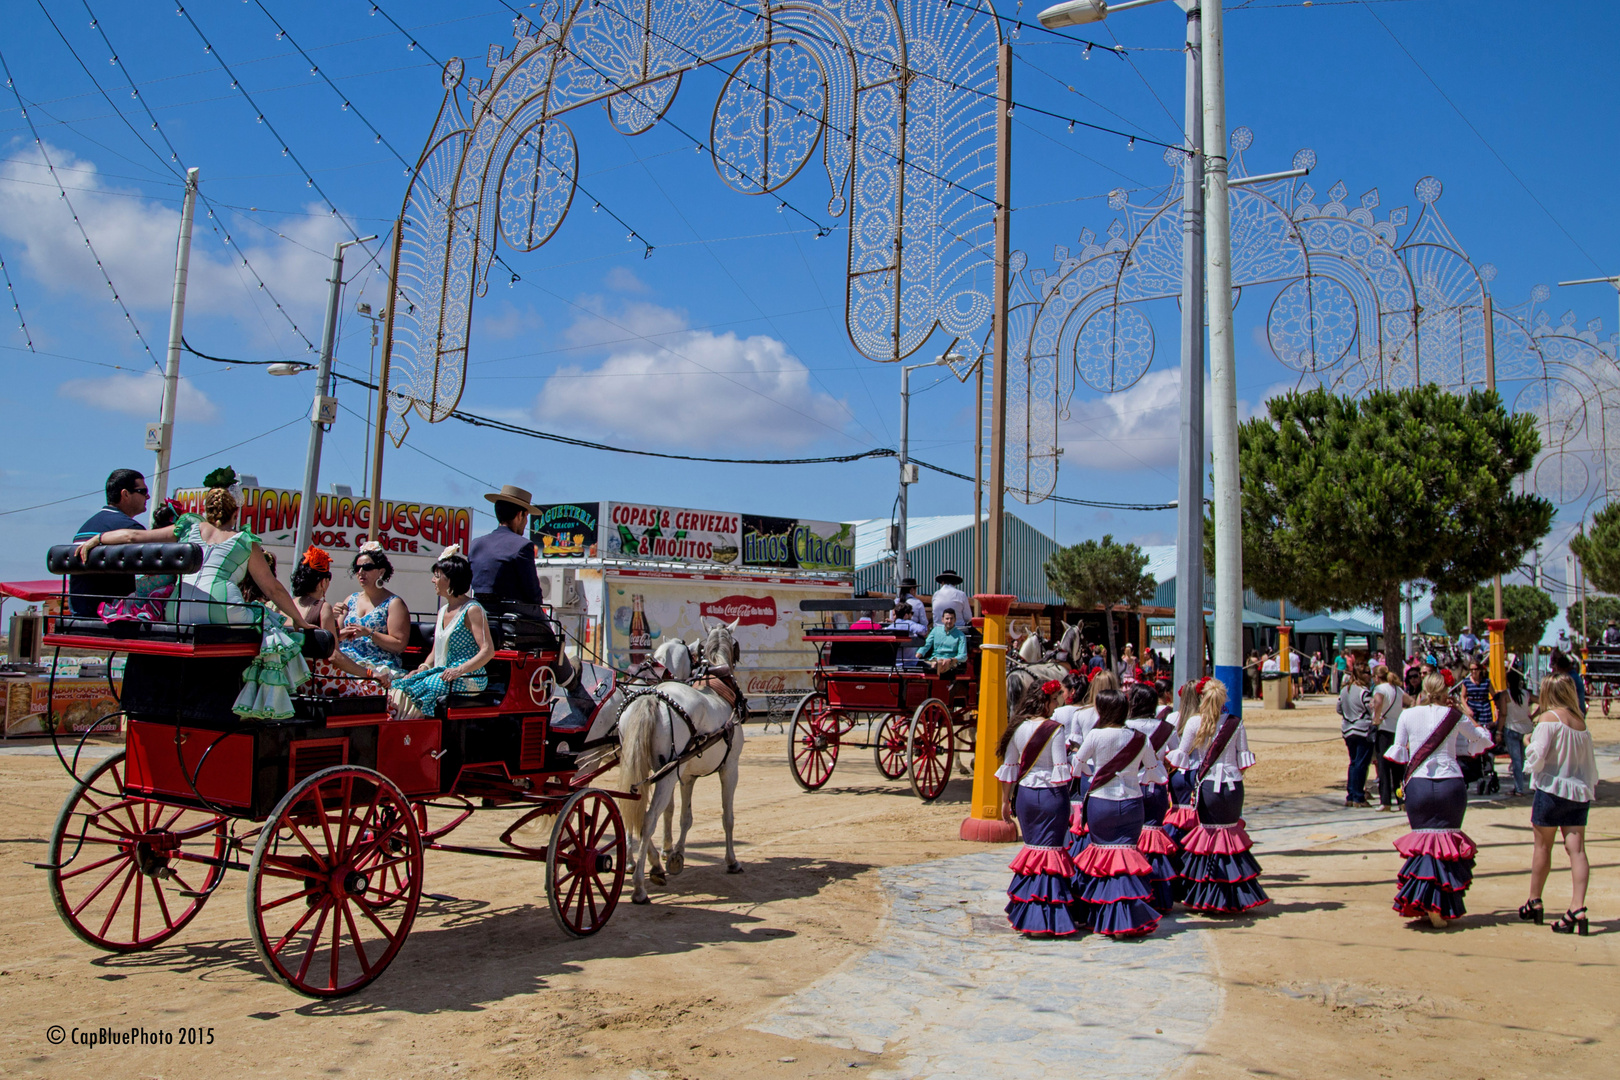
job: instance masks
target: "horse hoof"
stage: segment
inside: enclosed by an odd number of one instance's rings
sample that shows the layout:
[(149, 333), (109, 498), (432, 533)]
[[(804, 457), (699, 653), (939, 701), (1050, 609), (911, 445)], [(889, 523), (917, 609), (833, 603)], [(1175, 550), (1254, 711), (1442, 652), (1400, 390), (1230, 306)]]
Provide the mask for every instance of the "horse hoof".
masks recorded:
[(651, 901), (649, 896), (642, 894), (644, 895), (632, 895), (632, 903), (636, 905), (648, 905)]
[(664, 886), (667, 884), (665, 874), (661, 872), (650, 872), (647, 875), (648, 881), (657, 886)]
[(669, 876), (675, 876), (681, 873), (684, 868), (684, 856), (679, 854), (671, 854), (667, 859), (667, 872)]
[(732, 863), (727, 866), (726, 873), (731, 874), (740, 874), (744, 872), (744, 867), (739, 863)]

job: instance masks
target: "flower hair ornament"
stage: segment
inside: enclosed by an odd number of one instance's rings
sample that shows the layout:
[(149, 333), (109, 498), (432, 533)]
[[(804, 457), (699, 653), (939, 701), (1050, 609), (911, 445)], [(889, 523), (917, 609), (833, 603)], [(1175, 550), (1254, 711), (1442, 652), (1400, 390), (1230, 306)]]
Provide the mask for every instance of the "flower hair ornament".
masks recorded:
[(453, 544), (443, 549), (438, 558), (440, 561), (454, 557), (464, 557), (460, 544)]
[(1041, 685), (1041, 692), (1045, 695), (1049, 696), (1057, 693), (1062, 690), (1062, 684), (1057, 680), (1048, 680)]
[(383, 546), (379, 541), (373, 540), (369, 540), (359, 545), (358, 552), (377, 552), (379, 553), (383, 551)]
[(320, 573), (329, 573), (331, 566), (331, 557), (329, 553), (313, 544), (304, 554), (301, 561), (311, 569)]
[(232, 466), (223, 466), (212, 471), (204, 478), (203, 485), (205, 489), (219, 488), (227, 490), (240, 502), (242, 495), (239, 479)]

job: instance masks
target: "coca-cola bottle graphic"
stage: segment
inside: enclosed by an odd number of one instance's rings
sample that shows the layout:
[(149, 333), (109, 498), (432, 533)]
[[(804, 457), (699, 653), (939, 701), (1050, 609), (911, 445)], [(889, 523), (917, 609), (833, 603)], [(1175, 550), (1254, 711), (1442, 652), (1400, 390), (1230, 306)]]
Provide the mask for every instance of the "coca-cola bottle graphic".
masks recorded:
[(651, 635), (644, 609), (644, 597), (640, 594), (632, 594), (632, 614), (629, 626), (629, 661), (633, 667), (647, 660), (651, 650)]

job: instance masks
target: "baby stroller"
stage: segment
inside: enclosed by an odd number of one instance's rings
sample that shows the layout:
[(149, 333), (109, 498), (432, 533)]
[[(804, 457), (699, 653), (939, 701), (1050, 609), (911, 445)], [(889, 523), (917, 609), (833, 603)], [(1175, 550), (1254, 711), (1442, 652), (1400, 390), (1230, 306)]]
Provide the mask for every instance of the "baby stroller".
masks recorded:
[(1474, 786), (1476, 794), (1483, 796), (1499, 794), (1500, 782), (1496, 767), (1496, 754), (1506, 752), (1499, 726), (1493, 724), (1489, 728), (1493, 737), (1493, 743), (1489, 748), (1476, 755), (1457, 759), (1466, 783)]

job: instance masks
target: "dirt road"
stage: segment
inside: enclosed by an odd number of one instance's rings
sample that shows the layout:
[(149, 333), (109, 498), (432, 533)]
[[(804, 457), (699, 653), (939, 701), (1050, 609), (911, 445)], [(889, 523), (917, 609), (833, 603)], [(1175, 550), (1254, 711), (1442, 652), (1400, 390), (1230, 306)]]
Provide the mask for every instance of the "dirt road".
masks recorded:
[[(784, 735), (750, 729), (736, 813), (742, 876), (721, 872), (717, 786), (701, 785), (688, 869), (646, 907), (621, 906), (604, 932), (583, 942), (563, 938), (546, 911), (541, 867), (437, 852), (427, 856), (426, 891), (448, 899), (426, 900), (405, 948), (381, 980), (357, 996), (328, 1004), (295, 997), (263, 974), (247, 934), (242, 876), (235, 874), (175, 941), (134, 957), (95, 954), (60, 924), (32, 861), (42, 858), (50, 826), (70, 784), (53, 758), (0, 753), (0, 912), (0, 1071), (9, 1076), (160, 1076), (267, 1075), (519, 1077), (792, 1077), (893, 1067), (894, 1054), (864, 1054), (761, 1033), (748, 1027), (792, 994), (865, 952), (883, 933), (886, 900), (877, 880), (879, 869), (982, 850), (956, 840), (969, 786), (958, 779), (937, 805), (920, 806), (905, 785), (882, 781), (868, 755), (850, 751), (823, 793), (802, 794), (787, 773)], [(1611, 1076), (1616, 1017), (1620, 821), (1615, 785), (1605, 785), (1591, 828), (1593, 937), (1565, 938), (1517, 922), (1528, 856), (1527, 801), (1473, 807), (1466, 827), (1482, 847), (1467, 921), (1446, 933), (1414, 928), (1388, 910), (1398, 858), (1388, 844), (1405, 823), (1340, 843), (1328, 829), (1303, 852), (1261, 856), (1274, 905), (1211, 933), (1224, 1002), (1202, 1050), (1184, 1064), (1183, 1075), (1506, 1077)], [(1329, 702), (1282, 714), (1253, 714), (1249, 733), (1262, 762), (1249, 773), (1251, 805), (1342, 790), (1343, 749)], [(212, 1030), (213, 1044), (89, 1048), (46, 1041), (50, 1026)], [(469, 824), (466, 842), (491, 841), (506, 821), (494, 811)], [(1601, 742), (1620, 743), (1620, 723), (1593, 720)], [(1554, 875), (1549, 911), (1567, 899), (1567, 875)]]

